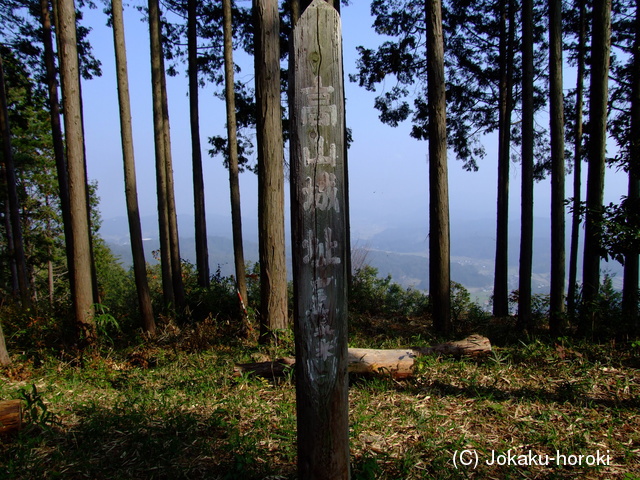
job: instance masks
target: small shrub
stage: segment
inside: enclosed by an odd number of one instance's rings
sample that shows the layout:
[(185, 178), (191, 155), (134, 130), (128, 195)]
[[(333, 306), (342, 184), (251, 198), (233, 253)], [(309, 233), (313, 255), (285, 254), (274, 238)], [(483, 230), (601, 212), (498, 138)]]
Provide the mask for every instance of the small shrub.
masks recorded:
[(378, 277), (378, 270), (370, 266), (365, 266), (357, 271), (353, 277), (352, 287), (349, 296), (350, 310), (353, 312), (373, 315), (400, 316), (414, 316), (426, 313), (429, 305), (428, 296), (421, 292), (410, 288), (405, 289), (393, 281), (390, 275), (384, 278)]

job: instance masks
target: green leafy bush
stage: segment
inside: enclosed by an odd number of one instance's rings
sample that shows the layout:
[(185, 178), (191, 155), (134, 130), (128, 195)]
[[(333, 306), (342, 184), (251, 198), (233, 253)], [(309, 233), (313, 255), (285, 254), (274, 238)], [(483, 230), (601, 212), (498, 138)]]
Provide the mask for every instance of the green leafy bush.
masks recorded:
[(349, 297), (350, 311), (358, 313), (374, 315), (399, 316), (413, 316), (425, 314), (429, 306), (428, 296), (420, 291), (410, 288), (406, 289), (393, 281), (390, 275), (384, 278), (379, 277), (377, 268), (366, 265), (355, 272)]

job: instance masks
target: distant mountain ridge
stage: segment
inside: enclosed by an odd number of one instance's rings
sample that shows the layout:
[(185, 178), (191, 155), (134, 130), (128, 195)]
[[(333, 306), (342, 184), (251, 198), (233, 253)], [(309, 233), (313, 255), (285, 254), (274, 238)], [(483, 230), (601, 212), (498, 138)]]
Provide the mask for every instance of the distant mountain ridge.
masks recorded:
[[(363, 222), (352, 228), (352, 249), (359, 250), (358, 257), (364, 256), (366, 263), (378, 269), (380, 276), (391, 275), (394, 281), (405, 287), (428, 290), (428, 225), (406, 223), (386, 227)], [(488, 219), (471, 219), (453, 224), (451, 228), (451, 280), (460, 283), (478, 298), (487, 299), (493, 288), (493, 275), (495, 248), (495, 223)], [(212, 215), (207, 217), (209, 260), (212, 273), (219, 267), (222, 275), (232, 275), (234, 271), (233, 260), (233, 248), (230, 217), (222, 215)], [(539, 218), (534, 221), (538, 227), (538, 234), (534, 239), (534, 256), (532, 286), (534, 293), (547, 293), (549, 288), (550, 250), (549, 223), (548, 219)], [(125, 216), (105, 220), (99, 232), (125, 266), (131, 265), (128, 226)], [(180, 215), (179, 222), (181, 255), (183, 259), (195, 264), (194, 216)], [(258, 262), (258, 239), (257, 218), (247, 217), (243, 224), (245, 258), (247, 262)], [(509, 289), (518, 289), (519, 225), (513, 223), (510, 227), (509, 272)], [(147, 262), (155, 262), (151, 252), (159, 248), (157, 219), (151, 215), (141, 218)], [(616, 262), (603, 263), (602, 269), (614, 275), (614, 286), (621, 285), (622, 267)], [(291, 272), (291, 246), (287, 245), (288, 271)], [(287, 244), (290, 238), (287, 224)]]

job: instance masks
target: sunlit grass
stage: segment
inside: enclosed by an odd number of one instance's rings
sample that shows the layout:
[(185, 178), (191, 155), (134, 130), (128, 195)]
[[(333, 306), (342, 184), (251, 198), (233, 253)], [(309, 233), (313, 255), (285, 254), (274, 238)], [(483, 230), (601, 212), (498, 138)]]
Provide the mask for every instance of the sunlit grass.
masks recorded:
[[(291, 355), (291, 344), (264, 348), (228, 338), (210, 338), (216, 331), (177, 331), (169, 339), (120, 351), (108, 349), (79, 356), (44, 354), (36, 366), (31, 360), (17, 358), (13, 366), (0, 370), (0, 399), (19, 398), (31, 393), (31, 405), (52, 415), (27, 419), (27, 425), (18, 436), (0, 443), (0, 479), (77, 479), (231, 479), (296, 478), (296, 447), (295, 388), (292, 376), (276, 381), (248, 376), (232, 377), (234, 363)], [(625, 345), (578, 343), (562, 340), (551, 343), (535, 340), (495, 349), (487, 359), (479, 360), (426, 357), (419, 361), (414, 378), (399, 381), (386, 377), (352, 378), (350, 382), (350, 438), (353, 479), (562, 478), (640, 478), (640, 361), (638, 349)], [(593, 466), (486, 465), (493, 452), (578, 455), (595, 455), (598, 450), (609, 455), (610, 464)], [(466, 450), (478, 452), (478, 468), (454, 466), (454, 454)], [(403, 342), (389, 338), (383, 345), (390, 348)], [(42, 404), (33, 401), (33, 384)], [(428, 340), (413, 338), (424, 345)]]

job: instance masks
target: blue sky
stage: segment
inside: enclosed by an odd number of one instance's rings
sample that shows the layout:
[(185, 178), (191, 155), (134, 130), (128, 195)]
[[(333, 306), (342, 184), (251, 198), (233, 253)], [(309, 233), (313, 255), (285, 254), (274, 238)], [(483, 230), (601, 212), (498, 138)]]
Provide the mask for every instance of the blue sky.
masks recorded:
[[(353, 236), (363, 238), (382, 229), (412, 222), (428, 224), (428, 183), (427, 144), (410, 138), (408, 123), (394, 129), (381, 123), (373, 106), (375, 94), (345, 80), (347, 123), (353, 131), (354, 143), (349, 153), (351, 213)], [(90, 37), (96, 56), (102, 61), (103, 77), (83, 83), (88, 171), (89, 178), (99, 182), (100, 207), (104, 220), (126, 215), (112, 33), (106, 25), (106, 16), (101, 9), (85, 12), (85, 23), (93, 28)], [(146, 4), (143, 0), (134, 0), (125, 11), (126, 36), (132, 105), (139, 201), (142, 215), (155, 215), (156, 204), (148, 29), (133, 6)], [(487, 155), (478, 172), (464, 172), (460, 163), (450, 156), (449, 171), (451, 218), (452, 226), (470, 219), (486, 218), (488, 222), (494, 222), (497, 172), (495, 138), (486, 138)], [(182, 75), (167, 78), (177, 207), (178, 214), (192, 215), (193, 206), (190, 134), (186, 77)], [(212, 159), (207, 154), (206, 138), (214, 134), (225, 135), (225, 108), (223, 102), (214, 97), (210, 87), (200, 90), (200, 107), (207, 214), (230, 215), (228, 175), (219, 158)], [(382, 40), (372, 30), (368, 1), (358, 0), (342, 10), (345, 75), (355, 71), (356, 45), (374, 46)], [(248, 171), (241, 176), (241, 192), (245, 221), (250, 222), (257, 217), (257, 179)], [(626, 191), (626, 178), (608, 169), (605, 202), (616, 202)], [(520, 166), (512, 163), (510, 218), (517, 223), (519, 216)], [(548, 217), (550, 196), (548, 180), (535, 186), (535, 212), (538, 217)], [(253, 84), (252, 61), (246, 57), (237, 60), (245, 65), (237, 79)], [(571, 176), (567, 180), (567, 197), (570, 195)], [(190, 231), (181, 231), (181, 236), (193, 236)]]

